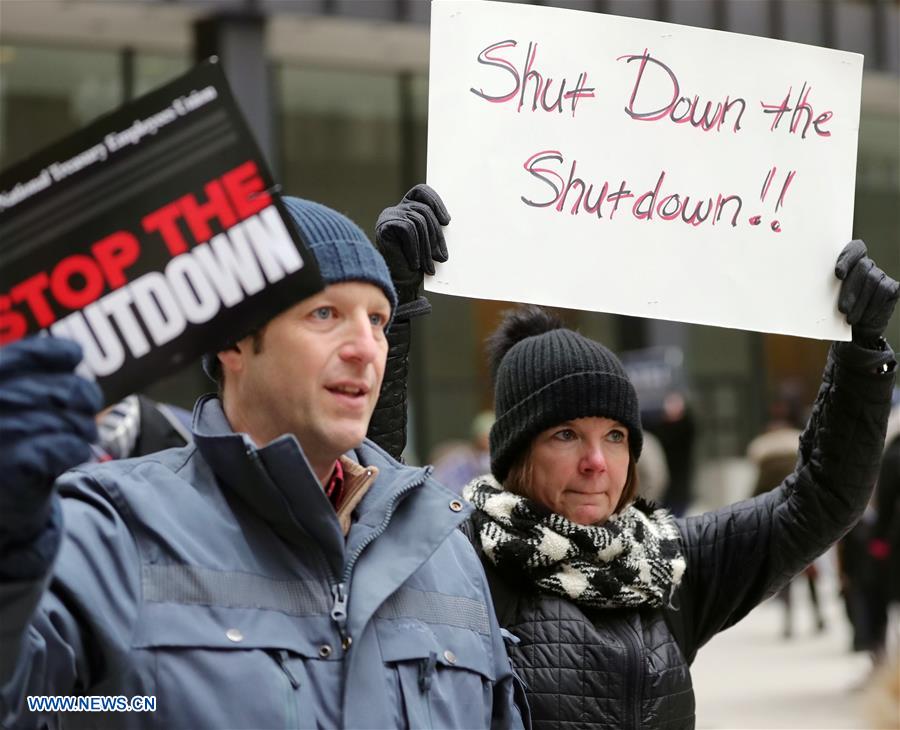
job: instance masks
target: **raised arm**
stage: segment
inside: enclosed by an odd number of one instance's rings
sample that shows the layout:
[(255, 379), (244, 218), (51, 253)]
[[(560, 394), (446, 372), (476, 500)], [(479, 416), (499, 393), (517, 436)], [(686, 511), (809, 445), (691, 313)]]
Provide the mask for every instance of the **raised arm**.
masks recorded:
[(450, 217), (441, 199), (433, 189), (422, 183), (411, 189), (397, 205), (383, 210), (376, 224), (376, 244), (387, 262), (398, 296), (399, 305), (388, 333), (389, 352), (381, 393), (370, 423), (367, 436), (399, 460), (406, 444), (408, 357), (411, 341), (411, 319), (429, 313), (431, 309), (430, 302), (420, 293), (424, 274), (435, 274), (434, 261), (445, 262), (448, 257), (442, 226), (449, 224)]
[(680, 522), (688, 568), (671, 618), (689, 662), (698, 648), (719, 631), (737, 622), (761, 601), (773, 594), (850, 529), (864, 511), (875, 481), (884, 438), (896, 368), (894, 354), (881, 336), (897, 302), (899, 286), (869, 259), (861, 242), (853, 242), (844, 249), (835, 269), (842, 282), (838, 306), (853, 327), (853, 341), (831, 345), (822, 381), (809, 421), (801, 438), (797, 464), (792, 474), (772, 492)]
[[(62, 538), (62, 510), (53, 486), (57, 475), (90, 458), (90, 444), (97, 437), (94, 418), (102, 399), (98, 387), (73, 373), (81, 358), (80, 348), (72, 342), (46, 337), (18, 341), (0, 350), (0, 725), (4, 725), (20, 712), (25, 689), (50, 689), (60, 662), (76, 665), (77, 653), (71, 646), (62, 651), (55, 665), (48, 656), (53, 641), (33, 626), (38, 607), (48, 589), (50, 572)], [(45, 628), (57, 632), (65, 621), (58, 614), (55, 621), (45, 621)], [(24, 727), (23, 721), (16, 720), (15, 727)], [(71, 687), (58, 687), (61, 692)]]

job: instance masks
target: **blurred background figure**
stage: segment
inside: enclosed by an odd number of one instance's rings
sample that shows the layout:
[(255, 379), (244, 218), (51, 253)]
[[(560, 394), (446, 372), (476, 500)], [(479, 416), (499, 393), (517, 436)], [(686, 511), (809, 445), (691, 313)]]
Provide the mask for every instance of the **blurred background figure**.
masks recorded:
[(655, 503), (663, 503), (669, 484), (670, 476), (665, 452), (659, 439), (649, 431), (644, 431), (644, 438), (641, 458), (637, 465), (639, 480), (638, 496)]
[(894, 399), (895, 403), (888, 423), (886, 443), (874, 499), (876, 518), (869, 552), (875, 558), (880, 582), (885, 588), (887, 610), (890, 615), (890, 638), (892, 645), (887, 647), (893, 654), (895, 661), (900, 650), (900, 389), (896, 390)]
[(868, 506), (862, 518), (839, 543), (837, 552), (840, 589), (852, 633), (851, 649), (855, 652), (866, 652), (871, 660), (871, 669), (880, 665), (883, 657), (887, 616), (886, 612), (885, 587), (880, 580), (878, 564), (871, 551), (876, 518), (873, 501)]
[(868, 681), (874, 679), (881, 668), (897, 673), (898, 633), (900, 629), (900, 618), (895, 614), (900, 608), (900, 388), (895, 393), (893, 409), (888, 423), (885, 446), (875, 492), (863, 518), (840, 543), (838, 552), (841, 588), (846, 610), (853, 632), (852, 649), (870, 655), (872, 674)]
[(669, 473), (668, 487), (662, 499), (662, 505), (678, 517), (684, 515), (693, 500), (692, 483), (694, 468), (694, 446), (696, 434), (696, 421), (684, 392), (672, 391), (665, 396), (661, 410), (656, 418), (650, 417), (644, 418), (645, 428), (653, 433), (658, 439), (664, 452)]
[(142, 456), (169, 448), (184, 446), (192, 441), (190, 429), (191, 413), (185, 409), (173, 405), (157, 402), (143, 395), (133, 394), (101, 411), (97, 416), (98, 440), (93, 449), (96, 458), (102, 461)]
[(640, 495), (665, 507), (678, 517), (687, 512), (695, 497), (693, 487), (697, 428), (689, 397), (690, 387), (684, 365), (684, 351), (679, 347), (666, 345), (634, 349), (620, 353), (622, 363), (637, 392), (640, 405), (642, 426), (647, 438), (647, 449), (638, 465), (641, 484)]
[(894, 400), (895, 404), (888, 422), (886, 444), (873, 502), (874, 518), (867, 552), (872, 562), (876, 591), (873, 596), (873, 612), (883, 623), (884, 629), (873, 654), (873, 669), (866, 696), (866, 706), (870, 708), (870, 718), (876, 728), (900, 728), (900, 389), (896, 389)]
[[(765, 493), (776, 487), (793, 471), (797, 458), (801, 431), (799, 427), (803, 424), (805, 414), (802, 404), (802, 388), (796, 383), (785, 381), (778, 387), (778, 393), (769, 406), (769, 419), (762, 433), (752, 440), (747, 448), (747, 457), (758, 470), (753, 496)], [(783, 638), (790, 638), (793, 634), (792, 585), (798, 580), (804, 580), (808, 587), (816, 632), (824, 631), (826, 624), (820, 603), (817, 583), (818, 571), (814, 563), (804, 570), (803, 574), (784, 587), (777, 595), (784, 608), (784, 619), (782, 631)]]
[(439, 482), (460, 494), (463, 487), (476, 477), (490, 473), (489, 440), (490, 429), (494, 422), (494, 414), (490, 411), (481, 411), (472, 421), (469, 441), (450, 441), (436, 447), (432, 455), (434, 470), (433, 476)]

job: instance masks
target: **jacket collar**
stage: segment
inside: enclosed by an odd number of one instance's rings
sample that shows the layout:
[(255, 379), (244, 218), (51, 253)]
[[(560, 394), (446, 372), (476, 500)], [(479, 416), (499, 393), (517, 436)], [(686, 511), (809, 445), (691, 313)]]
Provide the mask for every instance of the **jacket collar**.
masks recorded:
[(338, 523), (328, 499), (294, 436), (285, 434), (262, 447), (257, 447), (247, 434), (233, 432), (219, 400), (215, 395), (207, 395), (198, 400), (194, 410), (192, 428), (198, 449), (224, 487), (239, 496), (246, 505), (266, 522), (287, 542), (302, 549), (307, 548), (310, 539), (320, 546), (325, 555), (332, 573), (339, 574), (343, 563), (344, 544)]
[(295, 437), (286, 434), (258, 448), (247, 434), (233, 432), (219, 400), (215, 395), (205, 395), (198, 400), (194, 409), (192, 428), (198, 449), (223, 486), (240, 497), (247, 506), (273, 528), (276, 533), (289, 543), (307, 549), (310, 539), (317, 544), (325, 555), (334, 579), (343, 578), (346, 551), (350, 552), (367, 541), (371, 532), (379, 532), (399, 501), (424, 484), (429, 474), (428, 470), (401, 465), (368, 439), (347, 454), (343, 462), (346, 469), (352, 461), (351, 472), (363, 480), (367, 470), (375, 480), (366, 480), (365, 487), (353, 505), (358, 516), (358, 529), (353, 529), (346, 544), (341, 524)]

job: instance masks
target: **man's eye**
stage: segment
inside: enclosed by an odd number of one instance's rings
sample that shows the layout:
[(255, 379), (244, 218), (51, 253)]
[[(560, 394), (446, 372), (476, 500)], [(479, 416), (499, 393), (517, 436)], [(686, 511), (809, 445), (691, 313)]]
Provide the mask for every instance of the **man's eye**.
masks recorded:
[(384, 327), (387, 322), (387, 318), (382, 314), (378, 313), (374, 313), (369, 316), (371, 324), (377, 327)]

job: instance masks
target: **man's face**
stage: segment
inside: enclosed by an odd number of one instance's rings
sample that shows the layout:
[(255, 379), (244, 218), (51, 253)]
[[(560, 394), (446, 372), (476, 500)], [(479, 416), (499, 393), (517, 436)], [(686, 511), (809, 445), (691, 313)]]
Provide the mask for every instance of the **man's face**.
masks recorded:
[(235, 349), (219, 353), (226, 375), (225, 408), (234, 430), (245, 431), (261, 446), (285, 433), (295, 434), (314, 468), (332, 463), (339, 455), (363, 442), (380, 391), (388, 347), (384, 330), (390, 316), (390, 305), (382, 290), (369, 283), (345, 282), (328, 286), (320, 293), (304, 300), (272, 319), (265, 327), (255, 347), (252, 336), (241, 340)]

